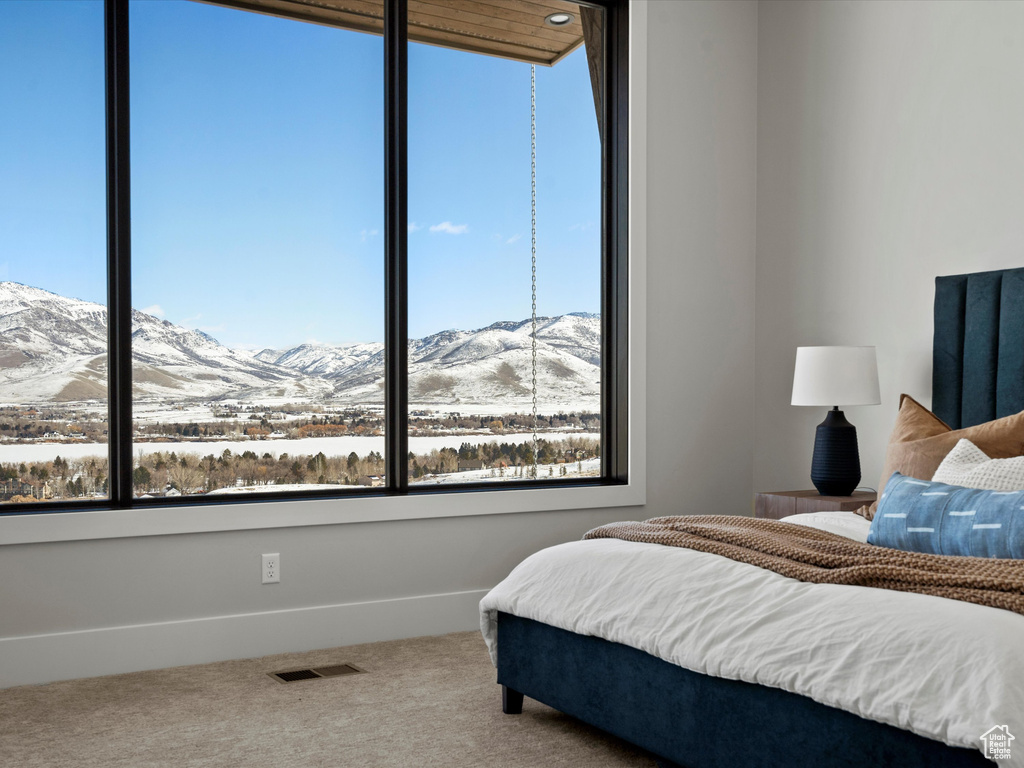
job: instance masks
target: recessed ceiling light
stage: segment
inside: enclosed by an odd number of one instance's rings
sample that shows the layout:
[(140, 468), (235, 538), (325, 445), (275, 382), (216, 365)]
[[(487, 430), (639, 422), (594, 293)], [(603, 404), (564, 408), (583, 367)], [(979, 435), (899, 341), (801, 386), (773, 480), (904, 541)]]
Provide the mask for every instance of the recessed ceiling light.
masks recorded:
[(554, 27), (562, 27), (571, 24), (575, 19), (573, 14), (562, 12), (557, 12), (549, 15), (545, 18), (545, 24)]

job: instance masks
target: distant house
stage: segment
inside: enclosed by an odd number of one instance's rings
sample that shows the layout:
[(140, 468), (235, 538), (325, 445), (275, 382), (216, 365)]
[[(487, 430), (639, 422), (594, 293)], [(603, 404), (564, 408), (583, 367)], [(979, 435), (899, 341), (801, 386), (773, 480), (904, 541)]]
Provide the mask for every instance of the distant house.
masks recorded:
[(18, 479), (10, 479), (8, 480), (0, 481), (0, 501), (8, 501), (15, 496), (31, 497), (38, 499), (46, 498), (51, 495), (48, 485), (44, 483), (38, 486)]
[(483, 460), (477, 459), (460, 459), (458, 463), (458, 471), (461, 472), (467, 471), (487, 469), (487, 466)]
[(374, 476), (366, 475), (358, 477), (357, 484), (361, 486), (372, 487), (382, 487), (384, 484), (384, 480), (383, 476), (373, 475)]

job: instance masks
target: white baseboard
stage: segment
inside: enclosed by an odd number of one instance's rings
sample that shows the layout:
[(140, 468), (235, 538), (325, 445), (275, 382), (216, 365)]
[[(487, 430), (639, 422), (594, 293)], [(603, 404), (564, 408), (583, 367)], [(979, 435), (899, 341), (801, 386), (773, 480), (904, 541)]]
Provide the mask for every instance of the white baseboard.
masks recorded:
[(377, 601), (330, 605), (265, 612), (7, 638), (0, 638), (0, 688), (250, 657), (479, 629), (479, 603), (487, 589)]

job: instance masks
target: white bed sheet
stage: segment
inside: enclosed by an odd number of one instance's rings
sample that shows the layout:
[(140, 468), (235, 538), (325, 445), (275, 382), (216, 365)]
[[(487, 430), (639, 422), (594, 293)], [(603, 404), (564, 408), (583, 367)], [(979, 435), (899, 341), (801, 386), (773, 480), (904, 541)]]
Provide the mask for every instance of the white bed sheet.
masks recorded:
[[(481, 628), (494, 662), (496, 658), (496, 618), (498, 610), (575, 632), (629, 645), (692, 671), (784, 689), (872, 720), (887, 723), (951, 745), (982, 749), (980, 737), (995, 725), (1004, 725), (1024, 743), (1024, 615), (937, 597), (855, 586), (806, 584), (751, 565), (687, 549), (598, 538), (551, 547), (526, 559), (481, 601)], [(814, 526), (847, 525), (852, 539), (867, 525), (835, 516), (853, 513), (814, 513), (797, 522)], [(1000, 765), (1024, 766), (1023, 746)]]
[(866, 544), (871, 522), (853, 512), (845, 511), (825, 511), (794, 515), (782, 518), (782, 521), (814, 528), (844, 536)]

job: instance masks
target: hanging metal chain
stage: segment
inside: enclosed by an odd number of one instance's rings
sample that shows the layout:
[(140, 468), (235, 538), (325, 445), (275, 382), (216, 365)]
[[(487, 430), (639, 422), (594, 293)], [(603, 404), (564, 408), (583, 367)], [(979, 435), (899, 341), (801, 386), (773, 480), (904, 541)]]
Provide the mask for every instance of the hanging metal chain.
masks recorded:
[(538, 451), (539, 445), (537, 407), (537, 284), (536, 212), (537, 189), (536, 184), (536, 82), (535, 65), (531, 65), (531, 280), (532, 302), (532, 416), (533, 438), (533, 477), (538, 478)]

